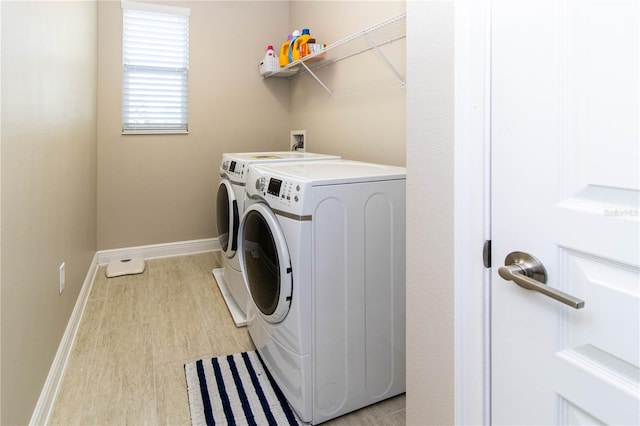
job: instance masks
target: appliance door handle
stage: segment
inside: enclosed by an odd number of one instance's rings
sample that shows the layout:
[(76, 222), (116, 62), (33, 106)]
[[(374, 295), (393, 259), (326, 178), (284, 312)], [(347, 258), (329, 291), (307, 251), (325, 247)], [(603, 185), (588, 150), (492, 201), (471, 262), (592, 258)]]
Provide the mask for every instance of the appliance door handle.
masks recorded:
[(546, 285), (547, 277), (546, 270), (541, 262), (534, 257), (526, 253), (520, 252), (512, 252), (505, 258), (505, 266), (500, 267), (498, 270), (499, 275), (505, 280), (514, 282), (521, 287), (530, 290), (536, 291), (550, 297), (575, 309), (582, 309), (586, 303), (580, 299)]

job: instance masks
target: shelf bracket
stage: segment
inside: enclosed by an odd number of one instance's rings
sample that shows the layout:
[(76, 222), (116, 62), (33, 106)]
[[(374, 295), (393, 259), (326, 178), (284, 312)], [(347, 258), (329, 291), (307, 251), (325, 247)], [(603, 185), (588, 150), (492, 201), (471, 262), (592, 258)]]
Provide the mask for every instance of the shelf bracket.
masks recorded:
[(300, 66), (301, 64), (311, 76), (318, 82), (331, 97), (333, 97), (333, 93), (331, 91), (312, 71), (304, 62), (300, 62)]
[(382, 59), (393, 73), (397, 76), (401, 83), (401, 87), (405, 88), (405, 81), (404, 77), (400, 74), (383, 53), (378, 46), (372, 39), (368, 33), (363, 33), (364, 37), (366, 38), (369, 43), (375, 50)]

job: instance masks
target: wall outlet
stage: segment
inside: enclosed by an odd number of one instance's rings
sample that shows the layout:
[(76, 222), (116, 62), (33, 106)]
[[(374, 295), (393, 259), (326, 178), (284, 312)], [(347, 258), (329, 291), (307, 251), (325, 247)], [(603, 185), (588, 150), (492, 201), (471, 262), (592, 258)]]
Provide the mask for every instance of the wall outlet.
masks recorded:
[(64, 289), (66, 277), (65, 276), (65, 262), (63, 262), (59, 267), (59, 294), (63, 294), (62, 293)]
[(295, 130), (291, 132), (291, 140), (290, 144), (291, 148), (291, 151), (305, 152), (306, 148), (306, 130)]

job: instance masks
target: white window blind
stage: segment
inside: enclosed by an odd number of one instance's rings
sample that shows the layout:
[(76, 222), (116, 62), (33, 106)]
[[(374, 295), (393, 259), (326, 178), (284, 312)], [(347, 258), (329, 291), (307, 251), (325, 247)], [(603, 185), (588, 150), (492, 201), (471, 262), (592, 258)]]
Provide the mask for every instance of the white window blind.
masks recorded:
[(189, 9), (142, 3), (122, 2), (123, 16), (123, 119), (122, 130), (123, 134), (140, 133), (188, 133), (188, 76), (189, 54)]

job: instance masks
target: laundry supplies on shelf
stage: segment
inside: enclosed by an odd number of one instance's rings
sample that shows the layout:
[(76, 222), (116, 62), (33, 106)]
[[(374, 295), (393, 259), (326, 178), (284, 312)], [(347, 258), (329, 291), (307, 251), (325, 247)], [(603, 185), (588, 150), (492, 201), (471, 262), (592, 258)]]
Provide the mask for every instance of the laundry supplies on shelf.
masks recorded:
[(306, 50), (306, 45), (311, 38), (309, 29), (306, 28), (302, 30), (302, 34), (298, 37), (292, 42), (292, 47), (291, 54), (292, 62), (297, 60), (306, 55), (301, 55), (301, 51)]
[(312, 60), (316, 61), (324, 58), (325, 54), (318, 54), (327, 44), (317, 43), (315, 38), (312, 38), (309, 28), (304, 28), (302, 31), (294, 30), (288, 35), (287, 40), (280, 45), (280, 49), (276, 56), (278, 65), (275, 69), (265, 66), (263, 60), (260, 64), (260, 75), (265, 78), (275, 75), (282, 77), (292, 76), (299, 71), (293, 64), (299, 63), (302, 58), (309, 57), (308, 60)]
[[(302, 45), (303, 53), (298, 60), (288, 63), (280, 62), (281, 68), (277, 71), (260, 75), (265, 79), (272, 77), (291, 77), (303, 69), (310, 75), (333, 97), (333, 93), (315, 73), (314, 70), (358, 55), (371, 50), (375, 51), (385, 64), (396, 76), (400, 81), (400, 87), (405, 87), (405, 78), (386, 56), (380, 48), (406, 38), (406, 11), (328, 45), (316, 43), (311, 43), (311, 37)], [(363, 48), (362, 40), (366, 43)], [(298, 42), (299, 47), (302, 42)]]
[(280, 68), (279, 61), (275, 53), (272, 45), (269, 45), (263, 59), (259, 65), (260, 75), (263, 76), (271, 72), (278, 71)]
[(288, 54), (289, 48), (290, 43), (291, 43), (292, 36), (293, 35), (289, 34), (286, 42), (282, 43), (279, 54), (279, 63), (280, 67), (284, 67), (289, 64)]
[(289, 43), (289, 45), (287, 53), (288, 63), (294, 62), (293, 52), (294, 46), (294, 45), (299, 37), (300, 37), (301, 33), (299, 30), (294, 30), (291, 35), (291, 39)]

